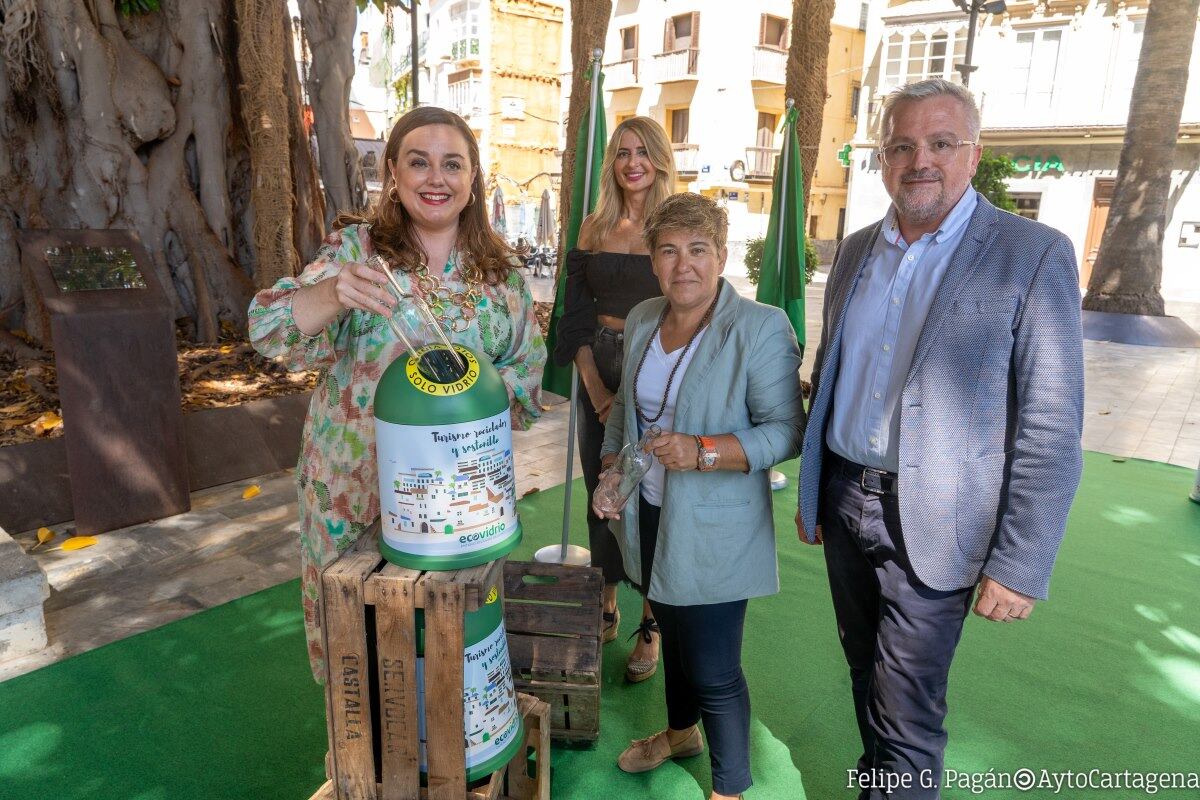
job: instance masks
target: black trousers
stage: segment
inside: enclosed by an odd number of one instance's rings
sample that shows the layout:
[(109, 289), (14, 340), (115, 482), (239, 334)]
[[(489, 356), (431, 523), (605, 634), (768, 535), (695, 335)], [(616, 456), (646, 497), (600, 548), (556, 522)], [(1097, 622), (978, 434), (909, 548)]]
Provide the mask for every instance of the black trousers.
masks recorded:
[(943, 724), (947, 711), (946, 693), (949, 670), (972, 597), (973, 587), (941, 592), (925, 586), (914, 572), (905, 547), (897, 497), (871, 494), (840, 470), (835, 455), (832, 466), (826, 467), (820, 509), (825, 555), (839, 635), (850, 670), (853, 699), (863, 749), (855, 785), (861, 800), (892, 798), (931, 800), (938, 798), (947, 736)]
[[(596, 488), (601, 470), (600, 457), (606, 428), (600, 420), (588, 394), (581, 386), (578, 397), (579, 413), (577, 428), (581, 467), (588, 497), (587, 520), (592, 567), (600, 568), (608, 585), (617, 583), (626, 578), (621, 554), (616, 539), (607, 522), (596, 516), (591, 507), (592, 496)], [(620, 385), (623, 356), (623, 334), (601, 326), (597, 331), (592, 347), (593, 355), (601, 380), (608, 389), (615, 393)]]
[[(738, 795), (751, 786), (749, 747), (750, 705), (749, 691), (741, 666), (741, 649), (747, 600), (684, 607), (649, 601), (661, 633), (661, 648), (669, 728), (683, 731), (702, 721), (709, 749), (714, 791), (726, 795)], [(643, 496), (639, 508), (639, 525), (643, 557), (643, 586), (648, 586), (653, 554), (657, 540), (660, 508), (647, 503)]]

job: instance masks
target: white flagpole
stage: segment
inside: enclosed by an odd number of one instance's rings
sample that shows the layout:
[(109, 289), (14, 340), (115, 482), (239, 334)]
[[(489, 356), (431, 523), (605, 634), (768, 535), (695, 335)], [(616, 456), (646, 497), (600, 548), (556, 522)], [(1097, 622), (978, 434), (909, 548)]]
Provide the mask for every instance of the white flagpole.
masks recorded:
[[(789, 138), (792, 134), (791, 126), (787, 124), (787, 112), (794, 107), (794, 99), (788, 98), (786, 102), (783, 147), (783, 154), (781, 163), (779, 200), (785, 203), (788, 162), (790, 153)], [(783, 280), (784, 241), (785, 207), (779, 209), (779, 223), (777, 231), (777, 246), (776, 251), (777, 267), (781, 284)], [(776, 491), (786, 488), (788, 484), (786, 475), (776, 469), (772, 469), (770, 473), (770, 484), (772, 489)]]
[[(568, 425), (567, 454), (564, 484), (564, 501), (561, 542), (558, 548), (552, 545), (541, 548), (534, 554), (534, 560), (539, 562), (588, 566), (591, 560), (590, 551), (585, 547), (569, 544), (569, 535), (572, 498), (573, 465), (575, 452), (579, 379), (577, 371), (573, 364)], [(595, 122), (599, 104), (599, 74), (603, 51), (598, 48), (592, 51), (591, 69), (592, 79), (589, 113), (587, 120), (588, 128), (584, 181), (582, 220), (591, 211), (590, 202), (593, 156), (595, 145)]]

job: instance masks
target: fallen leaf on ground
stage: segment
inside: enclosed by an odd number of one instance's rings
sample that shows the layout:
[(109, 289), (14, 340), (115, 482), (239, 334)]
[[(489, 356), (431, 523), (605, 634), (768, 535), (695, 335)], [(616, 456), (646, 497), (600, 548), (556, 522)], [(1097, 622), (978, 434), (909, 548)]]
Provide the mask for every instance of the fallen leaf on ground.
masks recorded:
[(73, 551), (89, 547), (95, 545), (98, 541), (98, 537), (94, 536), (74, 536), (64, 541), (59, 549), (65, 551)]
[(247, 500), (251, 499), (261, 494), (261, 488), (257, 485), (251, 485), (244, 490), (242, 494), (242, 499)]
[(32, 398), (27, 400), (12, 404), (0, 408), (0, 415), (16, 414), (23, 413), (33, 402)]
[(56, 413), (52, 411), (46, 411), (39, 416), (30, 424), (37, 434), (41, 435), (57, 429), (62, 426), (62, 418)]
[(56, 535), (55, 532), (45, 527), (40, 527), (37, 532), (37, 544), (34, 545), (34, 549), (54, 539)]

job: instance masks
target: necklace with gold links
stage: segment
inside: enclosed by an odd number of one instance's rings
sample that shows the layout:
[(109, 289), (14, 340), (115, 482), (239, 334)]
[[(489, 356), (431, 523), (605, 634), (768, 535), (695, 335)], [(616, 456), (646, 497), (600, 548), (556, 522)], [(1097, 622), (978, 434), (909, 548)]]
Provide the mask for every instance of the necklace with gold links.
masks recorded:
[[(468, 289), (464, 292), (451, 290), (443, 286), (440, 278), (429, 274), (426, 263), (421, 263), (410, 273), (410, 284), (415, 290), (410, 296), (420, 297), (426, 304), (440, 325), (449, 332), (462, 333), (466, 331), (477, 315), (477, 306), (482, 297), (478, 284), (463, 276)], [(460, 316), (451, 318), (451, 311), (456, 305), (460, 311)], [(457, 261), (457, 253), (451, 255), (451, 262)]]

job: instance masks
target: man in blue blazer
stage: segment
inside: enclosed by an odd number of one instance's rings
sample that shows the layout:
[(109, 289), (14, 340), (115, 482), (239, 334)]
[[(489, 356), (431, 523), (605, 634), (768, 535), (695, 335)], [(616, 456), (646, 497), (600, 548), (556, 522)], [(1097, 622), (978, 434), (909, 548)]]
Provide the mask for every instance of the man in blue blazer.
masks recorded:
[(1036, 599), (1044, 599), (1082, 467), (1083, 362), (1077, 268), (1072, 245), (1063, 234), (1036, 222), (998, 210), (969, 186), (980, 157), (978, 108), (966, 88), (937, 78), (905, 86), (884, 99), (880, 156), (884, 183), (894, 204), (884, 219), (842, 241), (826, 288), (823, 333), (815, 361), (812, 399), (802, 452), (797, 527), (802, 540), (824, 546), (839, 633), (849, 667), (863, 754), (850, 778), (862, 798), (937, 798), (942, 774), (947, 675), (968, 609), (998, 623), (1028, 618)]

